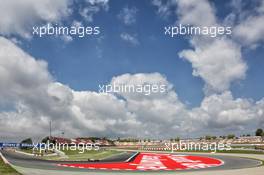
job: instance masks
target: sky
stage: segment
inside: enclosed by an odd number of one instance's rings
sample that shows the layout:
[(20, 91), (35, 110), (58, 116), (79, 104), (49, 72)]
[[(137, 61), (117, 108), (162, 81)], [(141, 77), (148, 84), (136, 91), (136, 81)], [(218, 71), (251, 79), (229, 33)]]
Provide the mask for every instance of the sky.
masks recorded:
[[(0, 67), (0, 140), (20, 140), (27, 137), (39, 139), (49, 134), (49, 121), (52, 121), (52, 133), (59, 137), (63, 131), (66, 137), (92, 136), (152, 138), (197, 137), (205, 135), (226, 135), (232, 133), (239, 135), (253, 133), (258, 128), (264, 127), (264, 83), (263, 79), (264, 71), (263, 47), (264, 35), (264, 3), (260, 0), (252, 0), (248, 1), (236, 0), (227, 1), (205, 0), (198, 1), (192, 0), (87, 0), (82, 1), (74, 0), (44, 0), (40, 1), (30, 0), (8, 1), (0, 0)], [(115, 82), (136, 85), (150, 83), (165, 84), (168, 88), (165, 93), (145, 95), (141, 94), (115, 93), (98, 93), (99, 85), (115, 84)], [(200, 35), (178, 35), (174, 37), (165, 34), (164, 28), (168, 26), (176, 26), (180, 24), (202, 27), (207, 26), (230, 26), (233, 34), (214, 37)], [(46, 35), (42, 37), (33, 34), (33, 27), (40, 27), (48, 24), (63, 26), (88, 26), (100, 28), (100, 34), (82, 37), (62, 35)]]

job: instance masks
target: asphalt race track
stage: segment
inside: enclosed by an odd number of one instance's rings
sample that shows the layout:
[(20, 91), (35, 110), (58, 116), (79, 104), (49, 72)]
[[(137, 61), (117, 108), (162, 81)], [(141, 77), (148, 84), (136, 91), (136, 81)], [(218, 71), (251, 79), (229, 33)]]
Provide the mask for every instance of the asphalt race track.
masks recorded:
[(122, 172), (155, 171), (198, 171), (206, 169), (211, 171), (216, 170), (227, 170), (247, 168), (256, 167), (262, 163), (260, 161), (253, 159), (219, 155), (212, 154), (212, 155), (187, 154), (181, 154), (177, 153), (173, 154), (165, 153), (141, 153), (129, 152), (103, 160), (99, 162), (71, 161), (54, 161), (42, 160), (38, 158), (25, 155), (10, 151), (1, 151), (5, 158), (13, 165), (21, 167), (38, 169), (51, 170), (60, 170), (72, 172), (93, 172), (118, 171)]

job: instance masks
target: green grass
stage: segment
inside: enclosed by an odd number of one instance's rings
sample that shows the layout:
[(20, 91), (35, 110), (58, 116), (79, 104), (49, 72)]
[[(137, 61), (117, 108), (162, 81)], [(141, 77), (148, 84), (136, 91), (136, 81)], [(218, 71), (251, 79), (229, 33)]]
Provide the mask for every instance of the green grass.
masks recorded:
[(96, 159), (101, 159), (114, 155), (121, 153), (120, 151), (110, 150), (94, 150), (86, 151), (83, 153), (78, 153), (81, 151), (76, 151), (66, 150), (68, 151), (64, 151), (67, 156), (69, 157), (68, 160), (79, 160)]
[(20, 151), (27, 153), (33, 154), (31, 153), (33, 152), (32, 149), (21, 149)]
[[(262, 152), (251, 150), (216, 150), (216, 153), (230, 153), (245, 154), (264, 154), (264, 152)], [(195, 151), (189, 150), (191, 151), (174, 151), (177, 152), (206, 152), (210, 153), (215, 151), (206, 151), (198, 150), (200, 151)]]
[(1, 174), (6, 175), (20, 175), (20, 173), (19, 173), (9, 165), (4, 163), (5, 162), (1, 159), (3, 158), (0, 158), (0, 174), (3, 175)]
[[(251, 150), (216, 150), (216, 153), (230, 153), (245, 154), (264, 154), (264, 152), (255, 151)], [(214, 152), (214, 150), (210, 151), (196, 150), (185, 150), (187, 151), (174, 150), (174, 152), (191, 152), (200, 153), (198, 152), (205, 153), (209, 153)]]
[(228, 151), (218, 151), (216, 152), (223, 153), (232, 153), (247, 154), (264, 154), (264, 152), (262, 152), (251, 150), (232, 150)]
[[(230, 151), (226, 150), (217, 150), (216, 153), (230, 153), (245, 154), (264, 154), (264, 152), (255, 151), (251, 150), (228, 150)], [(177, 150), (173, 152), (195, 152), (210, 153), (215, 151), (211, 150), (213, 151), (201, 151), (203, 150), (195, 151), (191, 150), (181, 151)]]
[[(33, 149), (21, 149), (18, 151), (21, 151), (27, 153), (33, 154)], [(34, 150), (35, 154), (40, 154), (40, 150), (38, 149), (36, 149)], [(47, 152), (48, 154), (52, 154), (53, 152), (49, 150)]]
[[(38, 149), (34, 149), (34, 155), (46, 155), (48, 152), (48, 154), (50, 154), (55, 153), (53, 151), (49, 150), (47, 150), (47, 153), (46, 152), (45, 154), (43, 150), (41, 151)], [(26, 153), (33, 154), (33, 149), (20, 149), (19, 151)], [(54, 156), (53, 155), (51, 159), (54, 159), (52, 158), (56, 156)], [(45, 159), (47, 159), (46, 157)]]
[(44, 159), (53, 160), (63, 160), (80, 161), (86, 161), (89, 159), (102, 159), (115, 155), (122, 153), (124, 151), (111, 150), (107, 149), (93, 150), (87, 150), (82, 153), (82, 151), (80, 150), (68, 150), (64, 149), (66, 150), (60, 150), (62, 151), (66, 154), (68, 158), (62, 159), (62, 158), (58, 156), (44, 157)]
[[(217, 150), (216, 153), (230, 153), (245, 154), (264, 154), (264, 152), (257, 151), (251, 150)], [(198, 152), (205, 153), (209, 153), (214, 152), (213, 150), (211, 151), (195, 150), (182, 150), (184, 151), (179, 150), (175, 150), (172, 152), (195, 152), (200, 153)], [(137, 150), (139, 149), (136, 149), (130, 148), (130, 150)], [(159, 151), (159, 150), (152, 150), (155, 151)], [(163, 152), (163, 150), (160, 150), (161, 151), (159, 152)], [(143, 150), (139, 150), (140, 151), (145, 151)], [(169, 151), (171, 150), (167, 150), (167, 152)], [(127, 147), (126, 149), (128, 149)]]
[(236, 145), (238, 146), (232, 146), (232, 148), (241, 148), (254, 149), (256, 147), (254, 146), (242, 146)]

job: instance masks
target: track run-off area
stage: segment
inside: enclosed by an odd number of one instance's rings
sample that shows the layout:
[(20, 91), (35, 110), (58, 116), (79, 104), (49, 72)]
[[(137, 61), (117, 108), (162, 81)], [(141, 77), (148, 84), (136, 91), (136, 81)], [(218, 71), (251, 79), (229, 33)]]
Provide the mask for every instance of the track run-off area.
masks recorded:
[(117, 171), (121, 170), (126, 171), (156, 171), (156, 170), (160, 171), (164, 170), (169, 171), (179, 170), (196, 169), (206, 168), (220, 166), (224, 164), (223, 160), (207, 157), (184, 155), (168, 154), (162, 153), (136, 153), (134, 157), (130, 160), (125, 162), (108, 162), (102, 163), (104, 162), (89, 164), (80, 164), (76, 163), (72, 164), (58, 164), (58, 166), (77, 168), (82, 168), (104, 170), (112, 170)]

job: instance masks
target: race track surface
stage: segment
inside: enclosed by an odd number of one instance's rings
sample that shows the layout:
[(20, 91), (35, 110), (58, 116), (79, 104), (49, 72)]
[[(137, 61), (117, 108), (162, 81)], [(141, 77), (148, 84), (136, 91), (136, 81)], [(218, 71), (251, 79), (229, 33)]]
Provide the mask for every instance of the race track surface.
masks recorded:
[(123, 154), (117, 155), (107, 159), (102, 160), (99, 162), (77, 161), (54, 161), (42, 160), (36, 157), (28, 156), (18, 153), (10, 151), (1, 151), (5, 158), (13, 165), (21, 167), (38, 169), (53, 170), (60, 170), (73, 172), (93, 172), (118, 171), (123, 172), (130, 171), (128, 172), (139, 171), (183, 171), (198, 171), (206, 169), (211, 171), (216, 170), (226, 170), (248, 168), (260, 166), (261, 162), (254, 159), (244, 158), (229, 156), (211, 155), (187, 154), (181, 154), (177, 153), (173, 154), (161, 153), (141, 153), (135, 154), (135, 152), (128, 152)]

